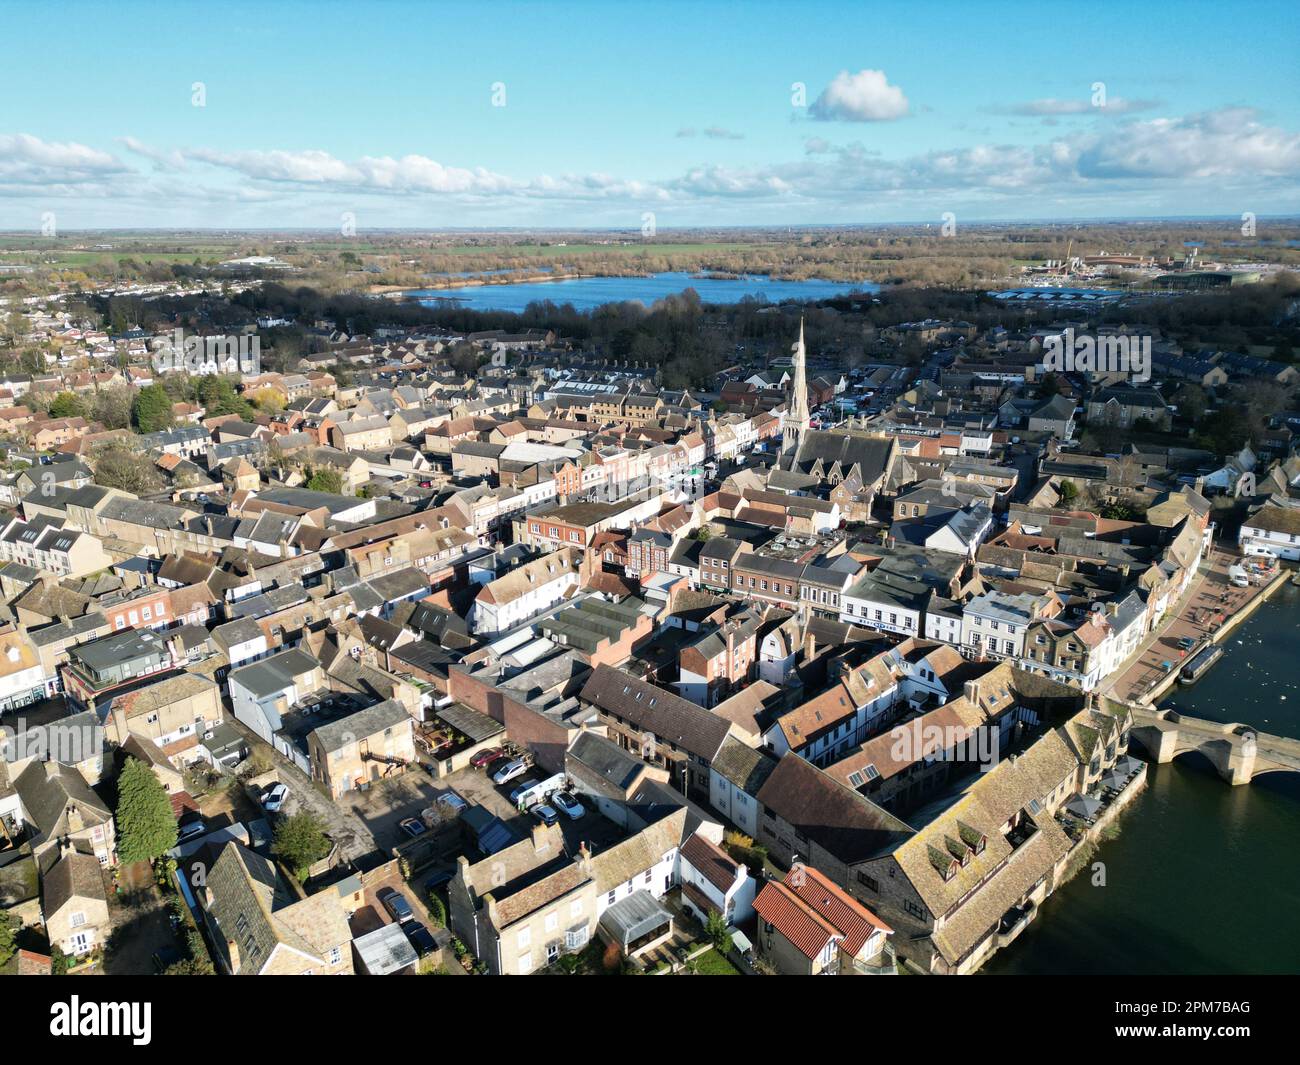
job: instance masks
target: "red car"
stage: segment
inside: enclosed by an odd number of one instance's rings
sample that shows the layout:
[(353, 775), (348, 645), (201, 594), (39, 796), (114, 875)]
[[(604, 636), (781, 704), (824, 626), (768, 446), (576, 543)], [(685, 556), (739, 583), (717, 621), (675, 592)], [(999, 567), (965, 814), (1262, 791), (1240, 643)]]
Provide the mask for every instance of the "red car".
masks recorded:
[(484, 768), (504, 756), (504, 751), (500, 748), (492, 748), (480, 752), (473, 756), (470, 763), (473, 768)]

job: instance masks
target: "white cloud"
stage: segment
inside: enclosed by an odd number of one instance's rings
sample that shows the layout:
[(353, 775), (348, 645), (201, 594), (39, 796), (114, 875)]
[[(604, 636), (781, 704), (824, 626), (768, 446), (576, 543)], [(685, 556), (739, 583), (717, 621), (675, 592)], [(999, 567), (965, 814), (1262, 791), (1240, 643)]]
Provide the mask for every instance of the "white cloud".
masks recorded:
[(0, 182), (7, 184), (65, 184), (104, 179), (112, 175), (126, 172), (130, 169), (111, 154), (74, 142), (63, 143), (49, 142), (28, 134), (0, 135)]
[(287, 221), (319, 217), (337, 209), (365, 209), (368, 216), (432, 217), (439, 210), (447, 223), (502, 217), (544, 224), (581, 217), (618, 218), (650, 208), (670, 210), (678, 217), (707, 211), (754, 219), (804, 216), (820, 221), (879, 209), (914, 218), (977, 206), (988, 217), (1024, 217), (1031, 204), (1048, 215), (1073, 205), (1131, 207), (1184, 213), (1190, 203), (1200, 212), (1236, 211), (1236, 200), (1248, 195), (1260, 211), (1296, 210), (1300, 167), (1300, 134), (1262, 124), (1255, 110), (1232, 108), (1174, 118), (1134, 119), (1070, 129), (1037, 143), (984, 143), (888, 157), (858, 141), (839, 145), (819, 136), (806, 139), (798, 158), (754, 166), (699, 165), (650, 179), (599, 172), (509, 176), (481, 167), (452, 166), (417, 154), (342, 159), (320, 149), (223, 152), (205, 147), (159, 149), (124, 136), (124, 149), (155, 164), (137, 172), (106, 152), (80, 145), (49, 143), (27, 135), (0, 135), (0, 199), (64, 198), (119, 206), (128, 225), (145, 212), (184, 211), (227, 225), (241, 203), (264, 205), (267, 218), (279, 209)]
[(132, 136), (125, 136), (117, 139), (127, 150), (151, 161), (160, 169), (167, 170), (185, 169), (186, 162), (181, 152), (174, 150), (162, 150), (156, 149)]
[(1101, 105), (1093, 105), (1090, 99), (1066, 99), (1046, 98), (1035, 100), (1001, 109), (1002, 113), (1033, 117), (1054, 117), (1076, 115), (1110, 115), (1117, 116), (1155, 109), (1161, 106), (1161, 101), (1145, 99), (1127, 99), (1114, 96)]
[(684, 127), (677, 130), (676, 137), (682, 139), (688, 139), (696, 137), (697, 133), (708, 139), (719, 140), (744, 140), (744, 134), (732, 131), (723, 127), (711, 126), (698, 131), (693, 127)]
[(834, 120), (863, 122), (896, 120), (905, 116), (909, 113), (909, 104), (902, 90), (889, 84), (884, 71), (865, 69), (853, 74), (842, 70), (808, 109), (814, 119), (830, 121)]
[(1254, 111), (1247, 108), (1227, 108), (1173, 119), (1157, 119), (1129, 122), (1103, 135), (1087, 135), (1055, 143), (1054, 150), (1079, 178), (1093, 180), (1116, 179), (1158, 179), (1181, 180), (1300, 176), (1300, 135), (1260, 124)]
[(400, 157), (364, 157), (353, 162), (341, 160), (322, 150), (287, 151), (281, 150), (227, 153), (205, 149), (189, 149), (181, 153), (188, 159), (235, 171), (255, 180), (403, 193), (485, 194), (506, 192), (517, 186), (512, 180), (481, 168), (471, 170), (446, 166), (424, 156), (410, 155)]

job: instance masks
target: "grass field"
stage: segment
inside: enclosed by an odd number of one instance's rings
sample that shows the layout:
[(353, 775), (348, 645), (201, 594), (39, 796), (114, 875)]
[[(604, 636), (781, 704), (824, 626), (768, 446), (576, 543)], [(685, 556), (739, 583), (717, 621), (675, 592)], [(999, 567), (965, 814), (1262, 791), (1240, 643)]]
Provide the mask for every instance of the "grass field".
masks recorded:
[(404, 258), (423, 256), (496, 256), (506, 258), (530, 258), (545, 262), (588, 255), (665, 256), (744, 251), (762, 246), (751, 242), (645, 243), (494, 244), (490, 245), (381, 242), (348, 239), (283, 242), (250, 235), (224, 243), (207, 240), (189, 245), (182, 239), (152, 240), (136, 237), (108, 237), (102, 242), (114, 245), (108, 249), (86, 248), (93, 241), (77, 238), (78, 247), (70, 247), (66, 240), (17, 235), (0, 236), (0, 261), (24, 262), (73, 268), (111, 264), (124, 259), (158, 263), (185, 263), (237, 257), (253, 246), (261, 253), (285, 257), (351, 252), (362, 255), (388, 255)]
[(542, 256), (546, 257), (618, 253), (633, 255), (646, 254), (650, 255), (691, 254), (701, 252), (741, 251), (760, 246), (752, 243), (636, 243), (625, 244), (555, 244), (545, 245), (531, 244), (478, 246), (460, 245), (435, 247), (430, 250), (435, 254), (497, 254), (505, 256)]
[(700, 975), (740, 975), (740, 971), (714, 948), (710, 948), (707, 952), (694, 959), (693, 964)]

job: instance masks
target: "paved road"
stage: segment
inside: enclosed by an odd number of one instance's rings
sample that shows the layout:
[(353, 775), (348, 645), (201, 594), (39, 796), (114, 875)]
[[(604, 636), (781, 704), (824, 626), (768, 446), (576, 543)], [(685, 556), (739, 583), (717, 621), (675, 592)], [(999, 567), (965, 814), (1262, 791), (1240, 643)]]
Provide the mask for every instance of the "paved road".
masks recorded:
[(1124, 701), (1136, 701), (1154, 687), (1170, 671), (1161, 664), (1168, 662), (1178, 669), (1186, 655), (1178, 646), (1178, 639), (1189, 637), (1201, 644), (1219, 629), (1221, 625), (1262, 593), (1264, 586), (1234, 587), (1227, 580), (1228, 567), (1241, 561), (1238, 555), (1215, 548), (1203, 562), (1200, 572), (1182, 598), (1167, 614), (1164, 622), (1143, 640), (1138, 650), (1102, 687), (1103, 693)]

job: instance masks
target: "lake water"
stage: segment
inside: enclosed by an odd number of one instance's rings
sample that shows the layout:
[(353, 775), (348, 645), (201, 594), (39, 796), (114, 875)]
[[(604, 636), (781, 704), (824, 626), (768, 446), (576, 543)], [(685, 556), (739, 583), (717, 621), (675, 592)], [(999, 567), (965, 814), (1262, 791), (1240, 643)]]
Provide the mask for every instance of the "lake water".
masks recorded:
[(869, 282), (837, 282), (822, 280), (775, 280), (762, 274), (733, 279), (713, 279), (697, 277), (686, 271), (659, 273), (645, 277), (596, 277), (554, 281), (539, 281), (477, 286), (461, 286), (432, 290), (414, 290), (408, 294), (429, 307), (454, 299), (458, 305), (477, 310), (520, 312), (531, 302), (549, 300), (557, 304), (569, 303), (579, 310), (588, 310), (610, 302), (637, 301), (647, 304), (692, 287), (707, 303), (735, 303), (747, 296), (763, 298), (772, 303), (788, 300), (812, 301), (855, 292), (877, 292), (880, 286)]
[[(1086, 870), (1047, 899), (1037, 919), (1015, 943), (995, 956), (982, 971), (992, 974), (1057, 974), (1300, 973), (1300, 774), (1274, 773), (1235, 788), (1224, 783), (1202, 757), (1192, 753), (1163, 766), (1148, 766), (1148, 787), (1118, 819), (1119, 838), (1101, 843), (1093, 860), (1105, 863), (1106, 886), (1094, 887)], [(1300, 589), (1286, 585), (1225, 642), (1226, 654), (1196, 685), (1179, 687), (1161, 704), (1201, 718), (1247, 723), (1274, 734), (1300, 737)]]

